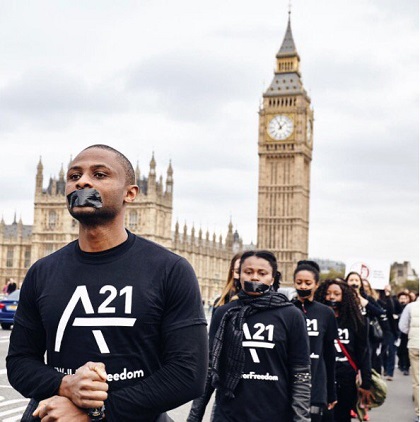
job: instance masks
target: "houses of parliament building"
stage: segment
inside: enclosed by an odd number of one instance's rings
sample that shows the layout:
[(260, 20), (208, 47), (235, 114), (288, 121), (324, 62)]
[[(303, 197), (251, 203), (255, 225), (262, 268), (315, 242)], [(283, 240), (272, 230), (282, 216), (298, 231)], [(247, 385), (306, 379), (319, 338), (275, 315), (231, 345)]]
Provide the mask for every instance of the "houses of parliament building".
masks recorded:
[[(229, 221), (226, 237), (184, 226), (180, 227), (177, 221), (172, 231), (174, 181), (172, 165), (167, 166), (166, 179), (156, 177), (156, 161), (152, 156), (147, 174), (142, 174), (137, 165), (136, 180), (139, 187), (139, 194), (134, 203), (127, 204), (125, 227), (134, 233), (158, 243), (183, 256), (191, 263), (198, 277), (203, 300), (207, 303), (218, 295), (226, 281), (230, 261), (235, 252), (252, 247), (270, 250), (275, 253), (285, 282), (292, 280), (293, 270), (298, 260), (307, 258), (308, 246), (310, 180), (313, 132), (313, 112), (310, 99), (302, 83), (300, 69), (300, 59), (293, 39), (289, 14), (285, 36), (276, 57), (274, 76), (263, 97), (259, 112), (258, 149), (259, 163), (258, 196), (257, 245), (244, 246), (239, 234), (233, 231), (233, 224)], [(2, 285), (11, 278), (20, 283), (31, 264), (76, 239), (78, 235), (78, 224), (67, 211), (65, 193), (65, 173), (62, 167), (57, 178), (50, 179), (44, 188), (43, 166), (40, 158), (35, 179), (34, 214), (34, 225), (26, 225), (15, 219), (12, 224), (6, 224), (3, 218), (0, 222), (0, 281)]]

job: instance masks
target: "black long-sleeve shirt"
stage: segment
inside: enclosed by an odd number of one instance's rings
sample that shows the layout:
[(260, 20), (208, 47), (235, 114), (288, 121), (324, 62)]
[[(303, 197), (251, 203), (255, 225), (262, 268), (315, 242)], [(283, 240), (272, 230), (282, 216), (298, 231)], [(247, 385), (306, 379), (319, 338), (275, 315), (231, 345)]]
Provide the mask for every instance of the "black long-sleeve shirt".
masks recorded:
[[(356, 333), (351, 327), (347, 327), (342, 324), (342, 320), (339, 316), (337, 319), (339, 335), (340, 340), (352, 358), (358, 369), (360, 370), (362, 378), (362, 383), (361, 387), (369, 390), (371, 382), (371, 364), (368, 341), (368, 324), (363, 325), (363, 332)], [(336, 349), (337, 353), (336, 360), (336, 374), (337, 378), (341, 377), (345, 377), (347, 378), (355, 376), (355, 373), (347, 358), (341, 349), (338, 343), (336, 343)]]
[[(295, 386), (300, 384), (304, 390), (302, 396), (301, 405), (305, 407), (305, 394), (308, 387), (307, 395), (309, 399), (309, 382), (296, 382), (296, 376), (299, 380), (299, 371), (306, 372), (310, 371), (309, 344), (305, 321), (301, 312), (293, 306), (265, 310), (248, 316), (243, 327), (244, 338), (242, 343), (245, 353), (245, 366), (240, 380), (235, 390), (235, 399), (224, 398), (218, 391), (216, 395), (216, 421), (307, 421), (306, 416), (300, 416), (295, 413), (293, 405), (295, 401), (299, 401), (299, 390), (294, 397)], [(211, 347), (222, 318), (226, 311), (233, 306), (237, 306), (237, 302), (230, 302), (216, 310), (210, 326), (209, 337)], [(306, 410), (309, 416), (309, 400)], [(223, 346), (230, 350), (229, 344)]]
[(372, 296), (366, 295), (365, 298), (368, 302), (366, 306), (365, 307), (366, 313), (369, 318), (375, 317), (380, 318), (385, 315), (386, 317), (386, 311), (380, 305)]
[(308, 335), (310, 342), (311, 372), (312, 376), (311, 381), (312, 385), (311, 392), (311, 404), (316, 405), (325, 405), (333, 402), (337, 400), (335, 385), (335, 366), (336, 350), (334, 341), (338, 336), (337, 322), (333, 311), (326, 305), (313, 301), (306, 300), (303, 304), (299, 299), (292, 302), (300, 309), (301, 309), (306, 319)]
[(385, 296), (380, 300), (378, 301), (380, 305), (386, 310), (386, 313), (390, 330), (395, 337), (398, 337), (399, 332), (398, 329), (398, 318), (395, 318), (394, 315), (401, 315), (402, 311), (401, 305), (397, 299), (393, 296)]
[[(198, 284), (193, 270), (185, 260), (158, 245), (129, 233), (127, 241), (113, 249), (98, 253), (86, 253), (80, 250), (77, 242), (73, 242), (55, 253), (39, 261), (31, 267), (24, 281), (7, 358), (7, 369), (10, 384), (25, 396), (40, 400), (57, 394), (62, 378), (67, 374), (72, 374), (87, 361), (104, 362), (108, 376), (109, 397), (106, 403), (107, 421), (154, 421), (159, 414), (194, 398), (203, 392), (207, 369), (208, 355), (206, 321), (202, 307)], [(43, 363), (46, 350), (48, 363)]]

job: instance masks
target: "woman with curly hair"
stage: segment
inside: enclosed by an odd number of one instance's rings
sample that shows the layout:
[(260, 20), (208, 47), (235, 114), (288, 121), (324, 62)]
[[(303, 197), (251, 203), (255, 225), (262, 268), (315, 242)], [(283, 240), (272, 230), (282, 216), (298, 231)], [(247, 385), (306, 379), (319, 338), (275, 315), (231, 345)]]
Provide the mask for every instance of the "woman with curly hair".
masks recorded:
[(345, 279), (348, 285), (355, 290), (357, 298), (362, 314), (366, 319), (366, 321), (369, 326), (369, 343), (371, 354), (371, 366), (379, 373), (381, 373), (381, 362), (380, 353), (381, 349), (380, 346), (383, 339), (375, 338), (373, 328), (369, 323), (375, 319), (377, 319), (383, 331), (389, 330), (389, 326), (385, 309), (381, 307), (375, 298), (367, 294), (364, 285), (364, 283), (359, 273), (353, 271), (348, 273)]
[(351, 272), (346, 275), (345, 281), (348, 285), (354, 289), (361, 309), (362, 315), (366, 316), (369, 318), (377, 317), (378, 318), (384, 318), (384, 322), (386, 319), (386, 311), (381, 307), (377, 301), (377, 299), (367, 293), (365, 287), (365, 282), (370, 283), (366, 280), (362, 280), (360, 274), (356, 272)]
[[(369, 390), (371, 382), (371, 368), (369, 356), (368, 333), (368, 328), (360, 309), (355, 292), (347, 283), (335, 280), (326, 280), (320, 285), (315, 294), (316, 300), (329, 306), (334, 312), (338, 326), (339, 338), (336, 344), (336, 365), (337, 405), (327, 415), (326, 420), (337, 422), (351, 422), (350, 412), (356, 405), (359, 393), (363, 404), (369, 405), (371, 398), (371, 394)], [(350, 356), (360, 371), (362, 380), (360, 387), (356, 388), (356, 374), (346, 355)]]

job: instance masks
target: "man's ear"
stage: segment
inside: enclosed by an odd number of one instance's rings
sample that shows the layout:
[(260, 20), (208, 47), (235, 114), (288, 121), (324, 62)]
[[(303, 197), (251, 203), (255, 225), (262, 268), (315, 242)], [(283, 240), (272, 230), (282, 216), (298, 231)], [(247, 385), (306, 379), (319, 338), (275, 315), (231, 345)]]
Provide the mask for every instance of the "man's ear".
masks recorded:
[(134, 202), (139, 190), (139, 187), (136, 185), (129, 185), (127, 188), (127, 190), (124, 198), (124, 202), (126, 203), (130, 203)]

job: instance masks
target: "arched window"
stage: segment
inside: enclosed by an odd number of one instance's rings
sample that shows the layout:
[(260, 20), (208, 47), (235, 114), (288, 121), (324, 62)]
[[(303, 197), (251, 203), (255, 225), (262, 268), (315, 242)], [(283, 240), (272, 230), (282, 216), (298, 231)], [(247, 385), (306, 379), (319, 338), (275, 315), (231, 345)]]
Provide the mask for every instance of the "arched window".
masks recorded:
[(30, 247), (26, 247), (25, 249), (24, 260), (24, 268), (28, 268), (30, 266), (31, 260), (31, 249)]
[(49, 229), (53, 230), (56, 227), (57, 221), (58, 220), (56, 211), (50, 210), (48, 216), (48, 225)]
[(54, 245), (50, 243), (46, 243), (48, 244), (44, 244), (44, 256), (50, 255), (50, 254), (54, 252)]
[(129, 227), (132, 229), (136, 227), (137, 225), (137, 211), (133, 210), (131, 210), (129, 214)]
[(10, 268), (13, 267), (14, 255), (14, 247), (12, 246), (8, 246), (7, 248), (7, 252), (6, 267)]

